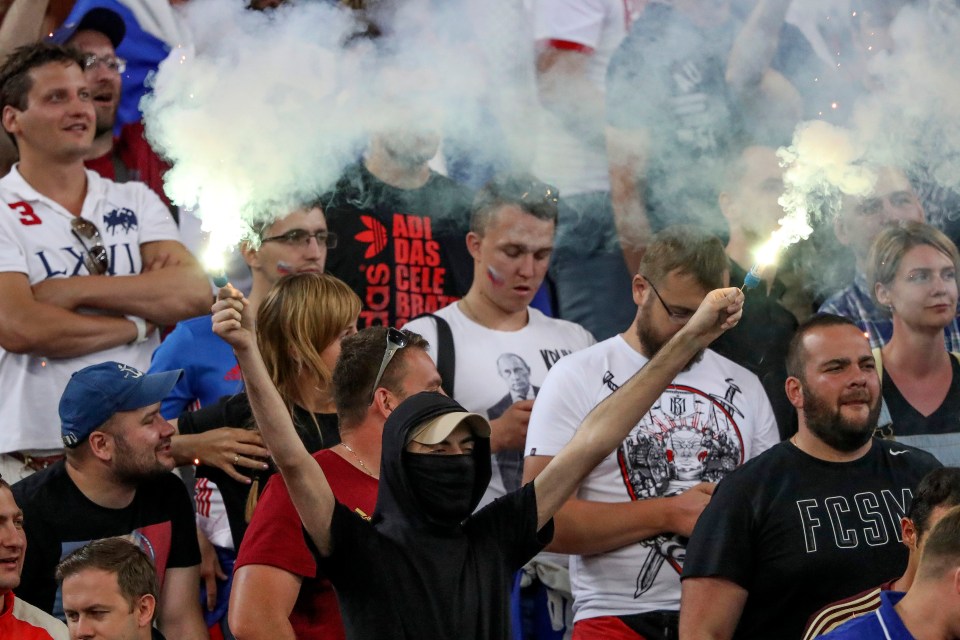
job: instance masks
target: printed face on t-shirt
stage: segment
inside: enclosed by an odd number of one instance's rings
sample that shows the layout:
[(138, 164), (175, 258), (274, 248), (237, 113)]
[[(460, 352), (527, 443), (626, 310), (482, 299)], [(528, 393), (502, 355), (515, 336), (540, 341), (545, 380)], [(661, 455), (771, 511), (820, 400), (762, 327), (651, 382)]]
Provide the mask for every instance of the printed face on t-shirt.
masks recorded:
[(555, 227), (555, 222), (540, 219), (524, 211), (516, 205), (506, 205), (492, 215), (482, 237), (472, 232), (468, 236), (468, 246), (475, 261), (474, 286), (479, 287), (481, 294), (506, 313), (514, 313), (524, 310), (530, 303), (544, 280), (553, 250)]

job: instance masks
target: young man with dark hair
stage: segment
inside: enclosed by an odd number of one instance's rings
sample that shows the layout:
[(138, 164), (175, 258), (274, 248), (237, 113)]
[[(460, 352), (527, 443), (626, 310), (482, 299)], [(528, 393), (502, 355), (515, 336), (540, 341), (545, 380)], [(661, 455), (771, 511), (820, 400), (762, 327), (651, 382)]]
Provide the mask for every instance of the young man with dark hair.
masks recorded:
[(913, 585), (906, 594), (890, 591), (882, 592), (879, 609), (850, 622), (821, 637), (825, 640), (864, 640), (886, 638), (890, 640), (939, 639), (960, 639), (960, 508), (954, 507), (931, 530), (920, 559)]
[(473, 514), (490, 478), (489, 424), (482, 416), (465, 412), (459, 404), (438, 393), (419, 393), (402, 402), (385, 422), (377, 506), (369, 522), (338, 503), (323, 473), (297, 439), (282, 399), (271, 383), (244, 310), (243, 295), (228, 286), (214, 307), (215, 332), (233, 344), (244, 372), (255, 416), (313, 543), (320, 565), (336, 587), (348, 638), (411, 638), (507, 639), (510, 635), (508, 593), (514, 572), (535, 555), (552, 536), (552, 516), (588, 472), (608, 455), (647, 411), (678, 372), (724, 330), (734, 325), (740, 316), (742, 296), (737, 289), (716, 290), (707, 295), (685, 327), (667, 343), (652, 361), (623, 386), (623, 390), (593, 411), (573, 441), (535, 481)]
[(209, 282), (198, 264), (182, 244), (171, 214), (154, 193), (140, 183), (115, 184), (84, 168), (83, 160), (93, 141), (95, 115), (89, 85), (77, 55), (59, 46), (39, 43), (16, 50), (0, 68), (0, 106), (3, 128), (16, 139), (21, 159), (0, 182), (0, 198), (11, 211), (0, 218), (0, 338), (0, 384), (8, 391), (2, 406), (9, 426), (0, 432), (0, 469), (18, 479), (63, 457), (54, 398), (60, 397), (72, 372), (106, 360), (122, 361), (142, 370), (148, 366), (150, 355), (159, 343), (156, 327), (203, 313), (210, 299)]
[(878, 584), (905, 570), (907, 555), (901, 539), (900, 519), (905, 516), (916, 486), (926, 474), (942, 465), (931, 455), (911, 447), (873, 437), (880, 408), (880, 384), (869, 343), (856, 325), (842, 317), (826, 315), (811, 318), (799, 327), (788, 348), (786, 394), (798, 413), (799, 432), (728, 476), (720, 485), (697, 523), (690, 540), (684, 569), (680, 625), (681, 636), (694, 640), (800, 638), (807, 618), (823, 605)]
[(133, 541), (115, 537), (94, 541), (73, 551), (63, 559), (57, 567), (55, 576), (61, 590), (67, 623), (74, 638), (107, 638), (113, 640), (162, 640), (162, 636), (154, 630), (152, 624), (157, 612), (159, 593), (156, 572), (149, 558)]
[[(574, 601), (574, 638), (675, 638), (685, 541), (717, 482), (731, 470), (775, 444), (779, 437), (770, 405), (755, 374), (706, 348), (690, 359), (648, 409), (639, 415), (617, 446), (580, 484), (577, 493), (558, 511), (552, 551), (574, 554), (570, 561)], [(721, 240), (691, 227), (669, 227), (652, 238), (633, 280), (633, 297), (637, 307), (633, 324), (619, 335), (561, 359), (542, 386), (533, 411), (527, 438), (524, 477), (534, 479), (581, 433), (583, 421), (597, 405), (648, 364), (671, 338), (683, 332), (710, 289), (728, 284), (728, 263)]]
[(62, 442), (66, 447), (66, 458), (15, 484), (13, 491), (24, 512), (25, 530), (33, 551), (27, 558), (25, 576), (17, 592), (22, 598), (55, 615), (62, 615), (54, 574), (57, 564), (73, 549), (105, 537), (130, 536), (151, 553), (160, 582), (158, 628), (169, 637), (184, 640), (206, 640), (207, 634), (199, 608), (199, 554), (193, 511), (183, 483), (170, 472), (175, 464), (169, 448), (174, 428), (159, 415), (160, 403), (181, 373), (177, 371), (148, 376), (125, 364), (108, 362), (84, 368), (71, 378), (60, 401)]
[(15, 500), (9, 484), (0, 476), (0, 638), (28, 638), (32, 640), (67, 640), (68, 632), (63, 623), (36, 607), (16, 597), (14, 591), (20, 583), (27, 545), (27, 539), (24, 530), (24, 515)]
[[(343, 624), (332, 586), (321, 572), (304, 539), (299, 518), (282, 477), (275, 474), (270, 480), (261, 496), (239, 551), (230, 603), (230, 629), (238, 640), (291, 640), (295, 638), (343, 638)], [(428, 344), (422, 337), (405, 329), (401, 333), (405, 346), (398, 348), (376, 383), (378, 368), (392, 332), (385, 327), (369, 327), (344, 339), (333, 375), (333, 390), (338, 409), (341, 445), (312, 455), (328, 479), (336, 499), (359, 515), (369, 517), (376, 503), (384, 422), (405, 397), (423, 391), (437, 391), (440, 387), (440, 376), (427, 353)]]
[(907, 568), (903, 575), (873, 588), (827, 606), (811, 616), (803, 636), (803, 640), (811, 640), (836, 628), (850, 619), (873, 612), (881, 606), (881, 594), (886, 591), (907, 592), (913, 583), (922, 552), (930, 531), (950, 509), (960, 505), (960, 468), (947, 467), (933, 470), (925, 476), (918, 486), (906, 516), (901, 519), (902, 539), (909, 552)]

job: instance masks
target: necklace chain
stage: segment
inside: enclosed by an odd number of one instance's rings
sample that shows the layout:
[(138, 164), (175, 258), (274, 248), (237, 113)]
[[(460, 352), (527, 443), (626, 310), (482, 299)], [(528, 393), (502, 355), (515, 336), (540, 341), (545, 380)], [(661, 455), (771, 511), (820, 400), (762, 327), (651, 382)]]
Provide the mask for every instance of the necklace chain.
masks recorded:
[(362, 470), (372, 477), (377, 478), (378, 476), (371, 472), (367, 466), (355, 451), (348, 445), (344, 442), (341, 441), (340, 445), (344, 447), (346, 450), (352, 454), (359, 464)]

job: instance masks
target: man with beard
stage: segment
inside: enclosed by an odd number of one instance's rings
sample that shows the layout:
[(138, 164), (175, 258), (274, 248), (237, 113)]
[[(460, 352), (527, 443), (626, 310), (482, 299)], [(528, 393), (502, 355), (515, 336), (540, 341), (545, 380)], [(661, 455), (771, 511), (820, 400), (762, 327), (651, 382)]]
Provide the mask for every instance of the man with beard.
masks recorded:
[(24, 527), (31, 550), (16, 595), (63, 620), (64, 616), (55, 578), (56, 565), (69, 553), (91, 541), (116, 536), (128, 537), (142, 548), (155, 564), (160, 585), (158, 627), (167, 637), (188, 640), (207, 640), (199, 603), (199, 554), (193, 511), (185, 487), (172, 472), (174, 462), (169, 445), (175, 429), (159, 415), (160, 403), (183, 373), (179, 370), (148, 376), (128, 365), (109, 361), (76, 371), (62, 394), (59, 409), (66, 458), (14, 485), (13, 492), (24, 513)]
[(401, 327), (409, 320), (426, 312), (434, 312), (461, 298), (469, 289), (473, 272), (473, 261), (466, 249), (464, 238), (468, 230), (472, 195), (469, 189), (432, 170), (428, 163), (438, 151), (440, 137), (436, 132), (417, 123), (423, 116), (408, 116), (400, 126), (373, 134), (367, 152), (362, 161), (347, 168), (331, 192), (322, 198), (329, 229), (344, 240), (328, 252), (327, 271), (346, 282), (361, 298), (364, 308), (358, 320), (358, 329), (378, 325)]
[(800, 638), (807, 618), (825, 604), (880, 583), (905, 570), (908, 553), (902, 542), (900, 523), (910, 506), (913, 490), (927, 473), (941, 465), (930, 454), (895, 442), (872, 438), (880, 409), (879, 381), (868, 341), (858, 327), (843, 317), (825, 315), (812, 318), (800, 326), (788, 349), (786, 394), (798, 412), (798, 433), (723, 479), (691, 536), (684, 570), (681, 633), (690, 640)]
[[(579, 490), (557, 513), (555, 539), (547, 550), (572, 554), (570, 567), (574, 599), (574, 638), (651, 639), (676, 638), (684, 541), (713, 492), (713, 480), (735, 466), (778, 443), (778, 432), (769, 402), (756, 375), (710, 350), (703, 350), (690, 361), (612, 453), (580, 483)], [(560, 359), (544, 381), (532, 413), (527, 435), (524, 480), (535, 479), (578, 433), (585, 417), (603, 400), (650, 361), (672, 337), (683, 329), (709, 290), (728, 283), (728, 262), (721, 240), (690, 227), (676, 225), (654, 236), (633, 279), (633, 297), (638, 307), (633, 324), (624, 333)], [(715, 436), (725, 434), (732, 446), (725, 449), (707, 446), (703, 438), (708, 431)], [(718, 448), (709, 470), (706, 461), (712, 448)]]

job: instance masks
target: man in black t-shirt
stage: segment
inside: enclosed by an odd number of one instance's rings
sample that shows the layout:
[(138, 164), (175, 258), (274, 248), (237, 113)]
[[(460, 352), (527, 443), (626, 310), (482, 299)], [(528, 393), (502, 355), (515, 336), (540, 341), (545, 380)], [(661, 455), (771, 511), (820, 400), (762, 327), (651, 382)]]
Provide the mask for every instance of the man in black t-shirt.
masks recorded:
[(832, 601), (883, 582), (906, 569), (907, 553), (901, 538), (900, 520), (909, 509), (913, 490), (926, 473), (941, 465), (925, 451), (872, 437), (879, 412), (880, 389), (873, 356), (862, 332), (849, 319), (823, 314), (800, 325), (788, 348), (786, 394), (798, 414), (799, 430), (795, 436), (745, 464), (724, 479), (698, 521), (687, 548), (681, 604), (680, 635), (690, 639), (799, 639), (809, 614)]
[(74, 374), (65, 388), (59, 407), (66, 458), (14, 485), (13, 492), (24, 513), (24, 525), (30, 549), (24, 565), (23, 579), (16, 592), (19, 598), (59, 617), (64, 616), (55, 574), (56, 565), (72, 551), (94, 540), (122, 535), (139, 545), (154, 562), (160, 584), (158, 627), (168, 637), (183, 640), (208, 640), (199, 605), (199, 553), (192, 507), (184, 485), (170, 472), (175, 464), (169, 447), (174, 428), (159, 415), (160, 403), (181, 376), (181, 370), (147, 375), (125, 364), (109, 362), (87, 367)]
[(340, 242), (328, 252), (326, 270), (346, 282), (364, 302), (357, 328), (382, 325), (400, 327), (407, 321), (424, 313), (437, 311), (464, 295), (472, 282), (473, 262), (466, 249), (465, 237), (468, 230), (472, 195), (469, 189), (430, 169), (428, 163), (437, 151), (440, 139), (436, 133), (412, 125), (406, 130), (375, 133), (363, 161), (347, 168), (330, 193), (322, 198), (330, 232), (338, 234)]

